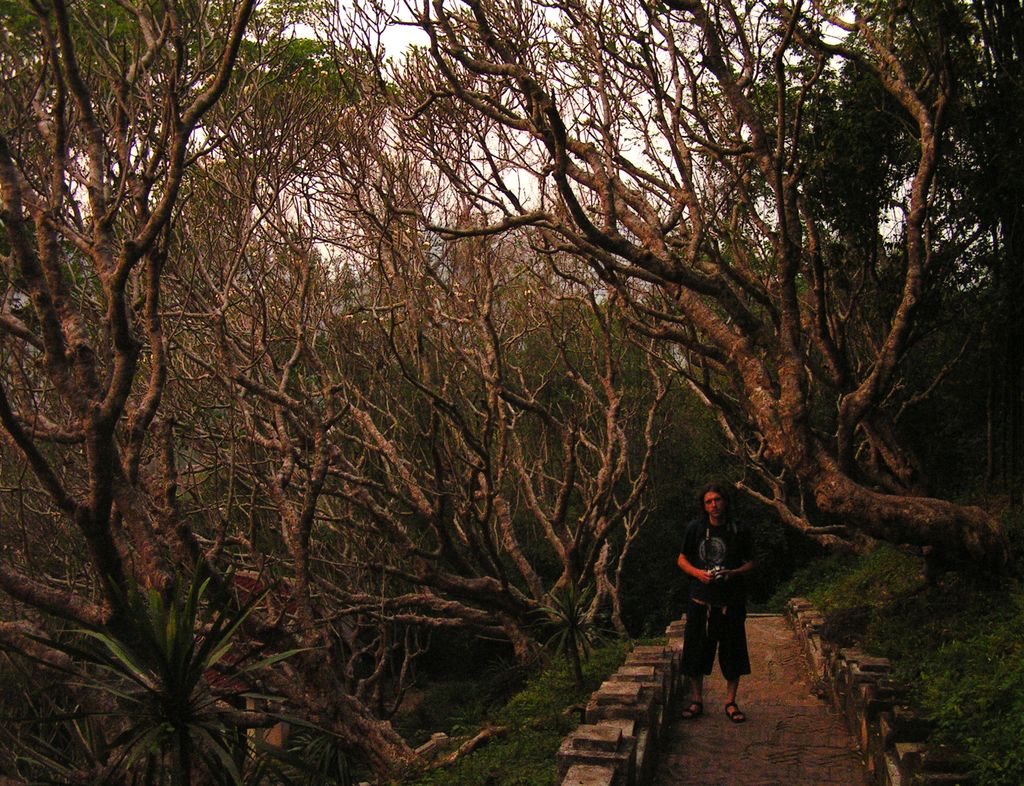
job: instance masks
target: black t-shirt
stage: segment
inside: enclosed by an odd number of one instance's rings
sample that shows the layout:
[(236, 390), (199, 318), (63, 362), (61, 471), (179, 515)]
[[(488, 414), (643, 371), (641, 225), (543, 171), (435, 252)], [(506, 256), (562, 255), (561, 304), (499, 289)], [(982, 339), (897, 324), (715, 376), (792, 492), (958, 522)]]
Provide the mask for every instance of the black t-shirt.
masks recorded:
[[(718, 566), (728, 569), (735, 569), (754, 559), (752, 540), (749, 529), (741, 523), (732, 522), (711, 526), (702, 519), (695, 519), (688, 524), (684, 534), (681, 552), (694, 567), (706, 571)], [(693, 578), (690, 583), (690, 598), (716, 606), (725, 606), (745, 603), (746, 594), (745, 576), (741, 575), (705, 584)]]

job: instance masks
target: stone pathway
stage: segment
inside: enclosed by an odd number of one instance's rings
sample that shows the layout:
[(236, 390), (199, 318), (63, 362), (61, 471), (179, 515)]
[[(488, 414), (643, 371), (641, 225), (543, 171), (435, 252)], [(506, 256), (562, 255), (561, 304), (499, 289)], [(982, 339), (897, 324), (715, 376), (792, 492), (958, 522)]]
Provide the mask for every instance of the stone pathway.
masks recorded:
[(716, 664), (715, 672), (705, 680), (704, 703), (705, 715), (693, 721), (674, 721), (662, 746), (652, 784), (656, 786), (865, 786), (869, 782), (856, 745), (837, 714), (811, 693), (807, 670), (791, 628), (780, 615), (748, 616), (747, 628), (753, 674), (741, 680), (738, 703), (749, 719), (744, 724), (732, 724), (724, 714), (725, 684)]

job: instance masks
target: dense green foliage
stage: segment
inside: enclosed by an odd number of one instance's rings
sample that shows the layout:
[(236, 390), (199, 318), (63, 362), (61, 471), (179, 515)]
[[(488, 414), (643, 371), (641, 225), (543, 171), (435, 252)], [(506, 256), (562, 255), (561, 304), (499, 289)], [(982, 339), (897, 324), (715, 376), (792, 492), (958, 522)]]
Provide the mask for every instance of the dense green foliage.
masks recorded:
[(881, 546), (862, 558), (833, 558), (809, 564), (775, 595), (776, 606), (792, 594), (808, 596), (825, 614), (830, 637), (842, 643), (860, 645), (867, 651), (892, 659), (896, 678), (909, 686), (911, 699), (935, 722), (934, 740), (964, 748), (973, 760), (981, 786), (1017, 786), (1024, 781), (1024, 751), (1020, 743), (1024, 736), (1024, 590), (1017, 581), (997, 585), (985, 578), (949, 572), (930, 584), (923, 579), (921, 560), (890, 546)]
[[(578, 714), (566, 710), (582, 702), (624, 660), (625, 650), (621, 642), (613, 642), (592, 649), (591, 656), (583, 666), (584, 682), (582, 688), (576, 688), (572, 665), (567, 659), (560, 658), (528, 681), (527, 686), (501, 707), (476, 720), (480, 725), (505, 726), (509, 731), (473, 753), (460, 759), (451, 767), (437, 770), (409, 782), (408, 786), (552, 786), (556, 778), (556, 751), (563, 737), (578, 724)], [(449, 697), (451, 713), (447, 730), (456, 735), (473, 734), (474, 728), (464, 713), (462, 701), (479, 692), (480, 684), (473, 683), (450, 683), (426, 699), (436, 701), (445, 693)]]

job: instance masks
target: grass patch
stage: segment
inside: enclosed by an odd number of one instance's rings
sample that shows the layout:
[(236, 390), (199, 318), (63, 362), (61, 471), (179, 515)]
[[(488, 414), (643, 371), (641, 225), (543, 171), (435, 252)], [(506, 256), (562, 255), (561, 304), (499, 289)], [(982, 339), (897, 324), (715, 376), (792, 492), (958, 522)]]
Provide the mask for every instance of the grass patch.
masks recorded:
[(881, 544), (868, 555), (856, 556), (846, 554), (829, 556), (815, 561), (795, 572), (789, 580), (780, 586), (768, 602), (768, 606), (778, 612), (782, 611), (787, 600), (792, 597), (807, 597), (823, 614), (865, 605), (876, 607), (884, 606), (891, 598), (911, 593), (923, 586), (923, 565), (921, 560), (887, 544)]
[(829, 637), (844, 644), (855, 644), (872, 653), (892, 659), (895, 677), (910, 686), (914, 702), (937, 724), (933, 740), (965, 748), (972, 760), (980, 786), (1020, 786), (1024, 781), (1024, 627), (1024, 590), (1017, 581), (998, 584), (985, 577), (949, 573), (930, 585), (923, 580), (921, 561), (890, 546), (881, 546), (863, 558), (826, 560), (803, 569), (780, 593), (807, 596), (825, 615)]
[[(517, 693), (502, 707), (486, 714), (480, 724), (508, 726), (509, 732), (461, 759), (452, 766), (406, 781), (406, 786), (553, 786), (556, 782), (556, 752), (561, 740), (579, 723), (575, 713), (566, 714), (566, 708), (586, 701), (589, 696), (624, 660), (627, 647), (621, 642), (613, 642), (595, 648), (584, 666), (584, 688), (580, 692), (575, 688), (571, 665), (560, 658), (528, 680), (525, 687)], [(469, 736), (476, 730), (462, 727), (460, 734)]]

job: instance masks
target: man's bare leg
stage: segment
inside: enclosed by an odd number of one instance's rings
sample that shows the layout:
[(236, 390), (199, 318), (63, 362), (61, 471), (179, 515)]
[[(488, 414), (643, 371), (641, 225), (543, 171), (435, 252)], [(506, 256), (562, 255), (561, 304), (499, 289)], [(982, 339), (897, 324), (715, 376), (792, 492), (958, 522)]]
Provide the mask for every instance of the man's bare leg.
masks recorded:
[(732, 680), (727, 680), (727, 700), (725, 706), (725, 711), (731, 721), (735, 723), (740, 723), (746, 720), (745, 714), (740, 710), (736, 704), (736, 699), (739, 682), (739, 678)]
[(703, 675), (688, 677), (690, 685), (690, 699), (688, 703), (684, 708), (682, 712), (683, 719), (692, 719), (700, 716), (703, 712)]

